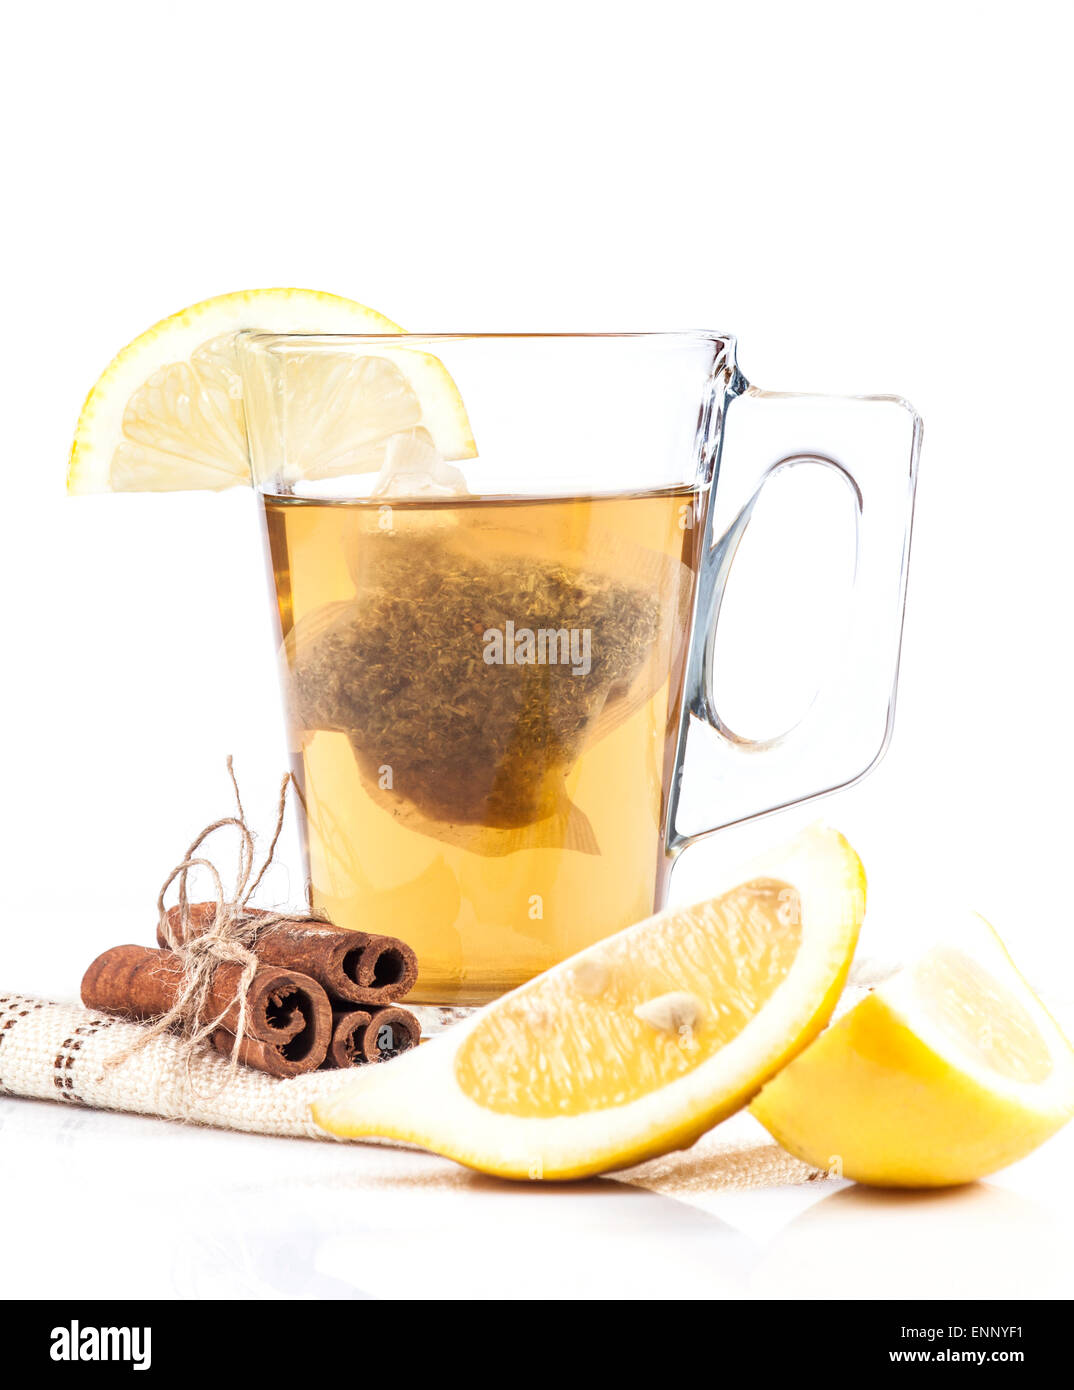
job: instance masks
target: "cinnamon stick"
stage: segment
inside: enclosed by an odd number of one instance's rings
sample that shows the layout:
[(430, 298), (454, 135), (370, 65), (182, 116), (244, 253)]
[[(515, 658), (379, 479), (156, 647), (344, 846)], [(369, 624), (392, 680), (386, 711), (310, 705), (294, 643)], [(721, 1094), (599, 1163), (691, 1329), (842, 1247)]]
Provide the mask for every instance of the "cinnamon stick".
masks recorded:
[[(274, 1076), (294, 1076), (317, 1068), (326, 1056), (332, 1033), (331, 1007), (323, 989), (315, 981), (296, 971), (261, 965), (246, 992), (246, 1026), (239, 1059)], [(143, 1021), (158, 1018), (172, 1008), (183, 987), (184, 970), (180, 958), (171, 951), (125, 944), (105, 952), (93, 962), (83, 977), (81, 995), (85, 1006)], [(208, 1019), (221, 1014), (221, 1030), (232, 1040), (224, 1050), (230, 1052), (239, 1024), (240, 1010), (238, 996), (243, 968), (238, 963), (224, 962), (216, 967), (206, 1006)]]
[(323, 1067), (345, 1068), (366, 1063), (386, 1061), (416, 1046), (420, 1039), (420, 1022), (410, 1011), (396, 1006), (389, 1006), (375, 1010), (334, 1010), (333, 1015), (333, 1035)]
[[(305, 1039), (301, 1033), (292, 1041), (278, 1045), (245, 1035), (239, 1043), (237, 1061), (276, 1077), (288, 1078), (305, 1074), (325, 1064), (320, 1052), (332, 1042), (322, 1033), (318, 1036), (311, 1030)], [(210, 1042), (215, 1051), (230, 1058), (235, 1046), (235, 1035), (223, 1028), (219, 1028), (211, 1035)], [(317, 1045), (315, 1051), (306, 1044), (317, 1036)]]
[[(397, 937), (342, 930), (325, 921), (294, 917), (272, 924), (258, 934), (251, 948), (262, 963), (304, 973), (319, 983), (334, 1003), (381, 1007), (404, 997), (413, 986), (417, 976), (417, 958), (411, 947)], [(188, 905), (189, 932), (198, 935), (210, 929), (215, 919), (216, 903), (206, 902)], [(158, 923), (157, 938), (162, 946), (183, 942), (183, 925), (179, 907), (172, 907), (167, 914), (167, 931)], [(255, 918), (275, 916), (263, 910), (246, 908), (245, 915)]]

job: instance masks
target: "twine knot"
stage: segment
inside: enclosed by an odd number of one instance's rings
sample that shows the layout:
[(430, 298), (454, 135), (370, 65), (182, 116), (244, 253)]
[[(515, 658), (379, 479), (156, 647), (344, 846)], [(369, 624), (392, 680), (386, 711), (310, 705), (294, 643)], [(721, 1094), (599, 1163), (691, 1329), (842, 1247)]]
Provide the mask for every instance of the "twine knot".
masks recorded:
[[(255, 841), (247, 820), (231, 758), (227, 757), (227, 768), (236, 801), (236, 814), (213, 821), (198, 834), (181, 860), (166, 877), (158, 895), (157, 908), (162, 938), (181, 963), (182, 983), (172, 1008), (151, 1022), (133, 1048), (109, 1063), (115, 1067), (164, 1031), (178, 1031), (186, 1047), (188, 1064), (194, 1050), (217, 1030), (234, 1003), (238, 1005), (238, 1018), (230, 1058), (232, 1070), (238, 1065), (239, 1050), (248, 1022), (247, 994), (260, 964), (254, 949), (258, 933), (285, 920), (294, 920), (295, 914), (258, 913), (255, 917), (247, 907), (273, 861), (283, 826), (288, 790), (293, 778), (289, 772), (281, 781), (274, 832), (265, 858), (255, 873)], [(224, 827), (234, 827), (239, 835), (239, 858), (234, 889), (228, 894), (216, 864), (198, 853), (205, 841)], [(215, 912), (208, 928), (192, 924), (188, 891), (189, 874), (198, 867), (207, 871), (215, 887)], [(234, 995), (223, 1011), (211, 1016), (208, 1005), (217, 971), (223, 963), (241, 966)], [(164, 902), (169, 888), (178, 881), (178, 914), (169, 914)]]

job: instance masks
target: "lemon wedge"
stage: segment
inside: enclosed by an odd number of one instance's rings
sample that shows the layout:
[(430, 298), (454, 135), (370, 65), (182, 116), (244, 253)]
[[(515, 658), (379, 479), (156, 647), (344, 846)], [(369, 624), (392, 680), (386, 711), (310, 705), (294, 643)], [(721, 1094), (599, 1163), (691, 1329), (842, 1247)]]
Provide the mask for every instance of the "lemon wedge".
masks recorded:
[(512, 1178), (568, 1179), (605, 1171), (689, 1145), (714, 1123), (745, 1105), (769, 1077), (811, 1040), (829, 1018), (845, 979), (864, 911), (865, 879), (859, 859), (841, 835), (818, 826), (743, 870), (729, 873), (715, 896), (697, 906), (666, 911), (606, 939), (510, 993), (449, 1031), (390, 1065), (368, 1069), (313, 1107), (318, 1125), (340, 1137), (386, 1136), (418, 1145), (482, 1171)]
[(972, 913), (948, 940), (884, 983), (841, 1018), (761, 1091), (751, 1110), (783, 1146), (805, 1161), (866, 1183), (889, 1186), (938, 1186), (972, 1181), (1025, 1156), (1074, 1115), (1074, 1051), (1013, 964), (997, 935), (984, 920)]
[[(70, 457), (67, 483), (69, 492), (219, 490), (250, 482), (240, 380), (233, 353), (234, 334), (244, 330), (322, 334), (388, 334), (401, 332), (397, 324), (365, 306), (334, 295), (308, 290), (279, 288), (236, 292), (202, 301), (154, 325), (120, 351), (92, 389), (81, 412)], [(345, 382), (332, 381), (332, 422), (337, 436), (363, 441), (360, 462), (348, 455), (347, 466), (369, 472), (382, 467), (389, 441), (401, 432), (419, 432), (444, 459), (471, 458), (476, 451), (466, 412), (453, 380), (435, 355), (417, 351), (378, 357), (371, 346), (369, 354), (349, 355)], [(327, 396), (315, 388), (310, 394), (310, 439)], [(322, 477), (333, 470), (333, 462), (312, 461)]]

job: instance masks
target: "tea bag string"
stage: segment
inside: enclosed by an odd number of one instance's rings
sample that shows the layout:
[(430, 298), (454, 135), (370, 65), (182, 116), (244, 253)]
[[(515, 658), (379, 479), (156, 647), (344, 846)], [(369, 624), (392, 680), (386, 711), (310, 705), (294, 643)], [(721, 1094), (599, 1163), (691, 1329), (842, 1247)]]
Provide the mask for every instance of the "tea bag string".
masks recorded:
[[(250, 914), (249, 903), (275, 858), (285, 816), (288, 791), (294, 780), (287, 772), (280, 783), (275, 827), (265, 858), (255, 874), (255, 841), (247, 819), (230, 754), (226, 764), (236, 803), (237, 815), (222, 817), (205, 827), (192, 841), (181, 860), (166, 877), (158, 895), (157, 908), (162, 938), (181, 963), (181, 983), (173, 1007), (149, 1024), (134, 1047), (110, 1063), (116, 1066), (165, 1031), (177, 1030), (185, 1043), (188, 1063), (195, 1049), (211, 1037), (235, 1004), (239, 1013), (229, 1060), (233, 1071), (238, 1065), (239, 1051), (248, 1023), (247, 994), (260, 963), (253, 947), (260, 932), (284, 920), (294, 920), (295, 913)], [(239, 832), (239, 851), (235, 885), (229, 896), (215, 863), (197, 852), (212, 835), (230, 825)], [(195, 930), (191, 917), (188, 889), (189, 874), (198, 867), (207, 870), (214, 888), (215, 910), (209, 927)], [(241, 966), (234, 995), (215, 1016), (207, 1017), (217, 971), (223, 963)], [(178, 880), (178, 915), (171, 918), (164, 904), (168, 889)]]

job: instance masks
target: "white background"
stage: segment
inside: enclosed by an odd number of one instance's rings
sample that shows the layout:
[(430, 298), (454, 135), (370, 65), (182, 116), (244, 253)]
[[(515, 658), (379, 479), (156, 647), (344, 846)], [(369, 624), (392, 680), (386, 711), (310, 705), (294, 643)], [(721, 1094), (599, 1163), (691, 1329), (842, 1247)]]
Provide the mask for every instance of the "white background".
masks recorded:
[[(106, 944), (147, 934), (158, 885), (194, 831), (227, 807), (224, 756), (231, 752), (262, 824), (284, 763), (263, 565), (250, 494), (65, 498), (65, 460), (81, 400), (115, 350), (155, 320), (209, 294), (266, 284), (319, 287), (364, 301), (414, 330), (712, 328), (736, 333), (750, 380), (779, 389), (903, 393), (926, 419), (898, 723), (887, 761), (867, 782), (821, 807), (857, 844), (873, 879), (872, 914), (890, 948), (933, 915), (940, 891), (989, 914), (1033, 978), (1062, 986), (1074, 964), (1068, 890), (1072, 751), (1069, 607), (1074, 479), (1069, 431), (1072, 354), (1070, 8), (1059, 3), (739, 4), (327, 4), (25, 5), (7, 19), (0, 116), (4, 137), (3, 505), (4, 885), (0, 986), (73, 995), (83, 967)], [(698, 893), (732, 835), (693, 853), (676, 892)]]

